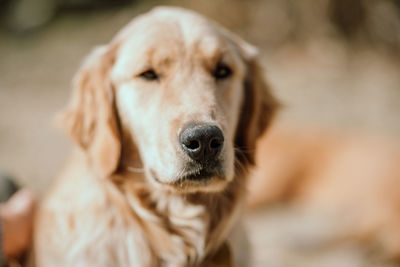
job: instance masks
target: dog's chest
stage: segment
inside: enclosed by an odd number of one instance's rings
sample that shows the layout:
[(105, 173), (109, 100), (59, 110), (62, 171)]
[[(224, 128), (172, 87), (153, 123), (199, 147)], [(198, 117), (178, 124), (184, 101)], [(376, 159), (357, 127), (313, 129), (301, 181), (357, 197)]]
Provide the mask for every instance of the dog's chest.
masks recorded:
[(180, 197), (169, 196), (158, 200), (154, 210), (147, 210), (148, 214), (141, 212), (141, 218), (143, 221), (143, 226), (146, 230), (149, 242), (151, 248), (159, 259), (159, 265), (164, 266), (190, 266), (202, 261), (208, 251), (208, 247), (207, 240), (209, 236), (209, 227), (210, 221), (209, 214), (204, 206), (189, 203)]
[(126, 196), (131, 208), (137, 219), (141, 224), (141, 229), (144, 233), (148, 242), (149, 248), (153, 254), (153, 258), (157, 258), (156, 266), (202, 266), (205, 261), (209, 262), (214, 255), (220, 254), (219, 250), (226, 241), (227, 237), (234, 227), (237, 217), (238, 205), (229, 198), (229, 194), (221, 194), (212, 198), (208, 195), (197, 195), (190, 197), (180, 195), (155, 193), (141, 194), (137, 192), (130, 197)]
[[(232, 209), (227, 207), (226, 202), (219, 200), (212, 201), (212, 207), (226, 207), (217, 211), (210, 212), (210, 203), (189, 201), (181, 196), (159, 195), (150, 203), (134, 190), (118, 190), (113, 184), (101, 185), (97, 182), (69, 179), (67, 184), (75, 184), (79, 182), (79, 188), (90, 188), (92, 193), (82, 192), (71, 199), (68, 187), (57, 187), (50, 201), (45, 202), (42, 208), (42, 216), (47, 222), (41, 224), (40, 235), (44, 241), (37, 245), (46, 251), (41, 266), (52, 266), (61, 259), (66, 264), (61, 266), (148, 266), (152, 267), (177, 266), (203, 266), (204, 261), (211, 252), (215, 252), (225, 240), (232, 223)], [(43, 227), (54, 217), (51, 221), (51, 227)], [(48, 242), (56, 244), (49, 247)]]

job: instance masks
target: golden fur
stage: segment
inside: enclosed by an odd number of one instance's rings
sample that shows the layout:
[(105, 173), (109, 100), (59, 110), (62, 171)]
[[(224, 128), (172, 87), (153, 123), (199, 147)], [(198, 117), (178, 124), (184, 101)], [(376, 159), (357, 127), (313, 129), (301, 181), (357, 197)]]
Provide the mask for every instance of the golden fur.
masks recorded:
[[(37, 266), (214, 266), (242, 266), (247, 259), (245, 240), (241, 231), (239, 217), (244, 201), (247, 168), (254, 163), (255, 142), (268, 126), (277, 105), (262, 77), (255, 48), (228, 31), (193, 12), (178, 8), (163, 8), (156, 9), (135, 19), (120, 31), (110, 43), (94, 50), (85, 62), (75, 78), (73, 100), (62, 121), (63, 127), (78, 146), (54, 187), (44, 200), (38, 214), (35, 232), (35, 257)], [(177, 136), (184, 125), (193, 121), (213, 123), (222, 129), (225, 141), (221, 154), (221, 172), (204, 182), (185, 179), (190, 171), (197, 173), (200, 169), (188, 170), (187, 159), (178, 148)], [(224, 80), (216, 81), (211, 72), (222, 62), (232, 68), (232, 75)], [(141, 76), (150, 69), (154, 69), (159, 76), (158, 80), (148, 81)]]
[[(322, 216), (329, 214), (340, 218), (338, 222), (342, 224), (346, 239), (350, 238), (375, 248), (379, 247), (383, 255), (400, 259), (400, 164), (400, 148), (397, 142), (361, 134), (339, 134), (297, 129), (293, 130), (272, 129), (268, 134), (260, 139), (256, 158), (258, 165), (249, 180), (249, 204), (254, 207), (264, 204), (288, 202), (311, 211), (315, 211)], [(337, 236), (340, 240), (344, 236)]]

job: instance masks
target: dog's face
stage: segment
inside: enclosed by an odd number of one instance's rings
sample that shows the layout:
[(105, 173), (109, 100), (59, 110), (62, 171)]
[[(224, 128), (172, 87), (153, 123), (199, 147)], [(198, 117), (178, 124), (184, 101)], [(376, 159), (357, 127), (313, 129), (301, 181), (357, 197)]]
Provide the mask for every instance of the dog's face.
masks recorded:
[[(88, 69), (88, 75), (78, 75), (77, 88), (91, 87), (89, 96), (102, 105), (112, 105), (91, 118), (92, 122), (80, 122), (80, 130), (86, 126), (94, 132), (91, 137), (81, 138), (78, 142), (96, 162), (93, 163), (108, 175), (121, 165), (121, 144), (125, 157), (122, 167), (137, 166), (137, 162), (129, 162), (133, 157), (125, 154), (138, 152), (147, 178), (153, 185), (171, 190), (188, 193), (200, 191), (219, 191), (235, 177), (235, 146), (240, 146), (250, 162), (252, 152), (246, 150), (254, 150), (254, 140), (262, 133), (272, 113), (275, 103), (268, 92), (255, 92), (266, 89), (262, 81), (251, 81), (252, 77), (258, 70), (253, 61), (255, 54), (251, 46), (197, 14), (180, 9), (162, 8), (142, 16), (135, 20), (118, 34), (111, 44), (94, 53), (82, 72)], [(121, 143), (121, 139), (131, 139), (131, 143)], [(93, 65), (100, 64), (93, 75)], [(105, 120), (105, 126), (100, 124), (98, 120)], [(123, 147), (132, 144), (136, 149)], [(80, 95), (84, 93), (85, 89), (78, 89)], [(80, 115), (87, 116), (83, 110)], [(100, 134), (99, 130), (109, 132)], [(96, 138), (96, 134), (104, 136)]]
[(173, 17), (169, 12), (158, 12), (156, 21), (151, 17), (143, 18), (133, 26), (131, 33), (134, 38), (129, 38), (121, 44), (111, 75), (115, 87), (118, 113), (124, 128), (131, 133), (140, 153), (147, 176), (158, 183), (188, 190), (196, 189), (213, 190), (232, 180), (234, 173), (234, 136), (242, 104), (245, 72), (245, 65), (234, 46), (205, 21), (196, 17)]

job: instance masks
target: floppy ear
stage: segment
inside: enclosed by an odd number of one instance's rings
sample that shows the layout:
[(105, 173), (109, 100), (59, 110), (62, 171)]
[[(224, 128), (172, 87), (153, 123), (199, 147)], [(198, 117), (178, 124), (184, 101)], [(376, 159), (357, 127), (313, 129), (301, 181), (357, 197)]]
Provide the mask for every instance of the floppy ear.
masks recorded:
[(235, 42), (239, 49), (241, 54), (247, 65), (247, 73), (244, 86), (244, 99), (243, 101), (241, 115), (236, 133), (235, 144), (240, 151), (237, 155), (238, 160), (244, 165), (254, 165), (255, 161), (256, 140), (262, 135), (268, 127), (279, 105), (278, 101), (272, 96), (270, 89), (263, 76), (263, 70), (258, 61), (258, 53), (256, 48), (235, 36)]
[(120, 133), (116, 113), (113, 88), (109, 76), (109, 72), (115, 60), (116, 47), (110, 48), (107, 46), (102, 46), (94, 50), (85, 61), (83, 65), (76, 75), (73, 84), (73, 93), (72, 100), (68, 109), (62, 116), (62, 126), (68, 134), (76, 143), (80, 147), (85, 151), (92, 167), (99, 176), (106, 177), (110, 175), (117, 169), (119, 162), (121, 150)]

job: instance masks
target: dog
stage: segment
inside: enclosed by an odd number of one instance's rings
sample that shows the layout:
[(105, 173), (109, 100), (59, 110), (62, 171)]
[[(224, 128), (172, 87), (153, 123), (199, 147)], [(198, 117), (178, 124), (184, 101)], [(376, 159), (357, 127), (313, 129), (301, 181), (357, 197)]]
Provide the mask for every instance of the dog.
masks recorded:
[(337, 227), (330, 230), (330, 237), (323, 241), (327, 243), (351, 241), (376, 252), (385, 259), (392, 259), (399, 262), (400, 256), (400, 215), (399, 211), (400, 197), (400, 147), (396, 139), (364, 133), (340, 133), (333, 131), (328, 132), (324, 130), (280, 127), (270, 130), (267, 135), (259, 139), (256, 158), (257, 166), (249, 177), (249, 209), (271, 206), (278, 204), (292, 205), (310, 214), (316, 214), (320, 217), (326, 217), (341, 218), (335, 222)]
[(257, 49), (226, 29), (192, 11), (171, 7), (158, 7), (146, 14), (137, 17), (116, 35), (109, 44), (96, 48), (85, 61), (75, 77), (72, 100), (60, 123), (77, 146), (65, 168), (51, 191), (45, 196), (38, 212), (34, 234), (35, 261), (38, 266), (247, 266), (246, 239), (239, 219), (245, 203), (247, 170), (254, 164), (256, 141), (268, 128), (278, 105), (263, 77), (263, 72), (257, 58)]

